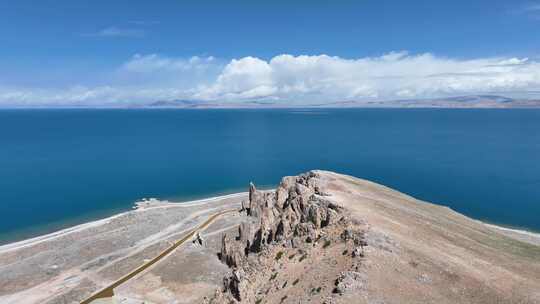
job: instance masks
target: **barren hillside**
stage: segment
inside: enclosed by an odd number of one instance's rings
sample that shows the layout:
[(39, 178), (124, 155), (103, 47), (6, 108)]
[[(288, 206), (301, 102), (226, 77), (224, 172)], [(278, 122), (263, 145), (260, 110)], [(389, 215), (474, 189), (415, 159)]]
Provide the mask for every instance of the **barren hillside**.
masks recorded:
[[(299, 176), (285, 177), (275, 190), (259, 191), (251, 184), (249, 195), (235, 195), (182, 205), (155, 201), (136, 210), (94, 223), (88, 224), (45, 237), (0, 247), (0, 303), (78, 303), (160, 253), (172, 243), (217, 212), (225, 210), (238, 210), (219, 217), (194, 240), (182, 245), (150, 268), (114, 289), (114, 299), (118, 303), (376, 303), (540, 303), (540, 249), (538, 236), (499, 228), (473, 220), (444, 207), (421, 201), (383, 186), (357, 178), (324, 171), (313, 171)], [(101, 299), (106, 304), (113, 299)]]

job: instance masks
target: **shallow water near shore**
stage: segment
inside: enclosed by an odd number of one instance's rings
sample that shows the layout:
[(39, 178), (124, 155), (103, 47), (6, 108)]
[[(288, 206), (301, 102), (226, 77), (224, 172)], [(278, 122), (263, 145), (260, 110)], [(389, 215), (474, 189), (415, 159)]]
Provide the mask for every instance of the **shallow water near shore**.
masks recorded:
[(186, 200), (245, 190), (249, 181), (268, 186), (277, 184), (281, 176), (297, 174), (312, 169), (326, 169), (375, 181), (424, 200), (442, 204), (479, 220), (540, 232), (540, 110), (342, 109), (292, 110), (131, 110), (47, 109), (43, 110), (0, 110), (0, 244), (39, 235), (122, 211), (131, 209), (133, 202), (144, 197), (180, 200)]

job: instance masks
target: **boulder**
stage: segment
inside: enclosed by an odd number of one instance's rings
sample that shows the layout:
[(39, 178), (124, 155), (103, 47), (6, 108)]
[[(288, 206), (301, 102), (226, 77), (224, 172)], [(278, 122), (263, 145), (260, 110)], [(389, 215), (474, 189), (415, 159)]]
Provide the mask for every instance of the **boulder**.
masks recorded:
[(352, 253), (352, 256), (353, 258), (358, 257), (364, 257), (364, 252), (363, 247), (355, 247)]
[(367, 280), (367, 276), (362, 273), (354, 271), (345, 271), (341, 272), (337, 279), (336, 278), (334, 293), (343, 294), (352, 293), (356, 293), (362, 291), (366, 289)]

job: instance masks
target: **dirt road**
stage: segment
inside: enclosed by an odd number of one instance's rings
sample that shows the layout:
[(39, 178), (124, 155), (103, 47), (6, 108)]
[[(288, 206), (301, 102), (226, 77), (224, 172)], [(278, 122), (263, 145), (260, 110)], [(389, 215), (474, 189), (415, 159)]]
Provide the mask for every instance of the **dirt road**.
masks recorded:
[(182, 238), (166, 249), (157, 256), (130, 272), (111, 284), (107, 286), (90, 297), (80, 303), (83, 304), (89, 304), (98, 299), (109, 298), (113, 297), (114, 293), (114, 289), (137, 275), (150, 267), (165, 257), (172, 252), (178, 247), (195, 236), (199, 232), (206, 228), (219, 217), (227, 213), (235, 212), (237, 210), (226, 210), (221, 212), (214, 214), (207, 219), (204, 223), (193, 229)]

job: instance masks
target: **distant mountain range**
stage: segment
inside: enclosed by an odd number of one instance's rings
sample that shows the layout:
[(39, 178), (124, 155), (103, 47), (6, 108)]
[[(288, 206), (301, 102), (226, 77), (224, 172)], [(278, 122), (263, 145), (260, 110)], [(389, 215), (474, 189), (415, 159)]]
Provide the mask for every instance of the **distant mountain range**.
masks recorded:
[(529, 99), (516, 99), (508, 97), (496, 95), (468, 95), (463, 96), (427, 99), (410, 99), (398, 100), (376, 101), (352, 101), (324, 102), (308, 104), (293, 104), (280, 102), (266, 101), (226, 102), (211, 101), (191, 100), (164, 100), (137, 107), (164, 108), (219, 109), (220, 108), (540, 108), (540, 99), (533, 100)]

